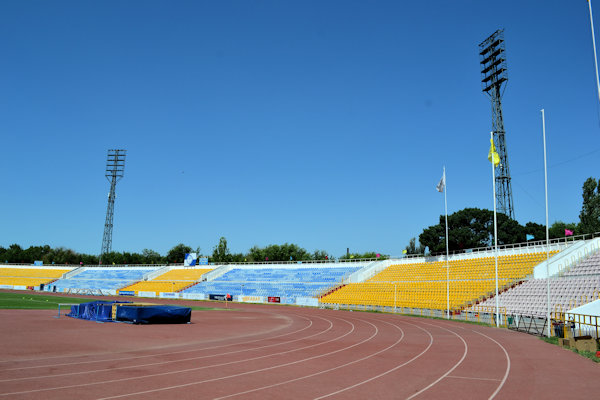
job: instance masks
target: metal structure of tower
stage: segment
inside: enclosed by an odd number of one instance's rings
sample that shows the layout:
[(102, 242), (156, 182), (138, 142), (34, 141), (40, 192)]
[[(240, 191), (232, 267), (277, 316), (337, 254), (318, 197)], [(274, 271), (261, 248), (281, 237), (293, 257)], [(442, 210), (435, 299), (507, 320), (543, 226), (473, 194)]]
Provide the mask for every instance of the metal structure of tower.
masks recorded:
[(496, 200), (498, 207), (498, 211), (503, 213), (511, 219), (515, 219), (514, 206), (511, 184), (511, 180), (502, 111), (501, 100), (508, 79), (505, 52), (504, 29), (499, 29), (481, 43), (479, 45), (479, 49), (482, 79), (482, 91), (490, 97), (492, 108), (492, 128), (494, 143), (501, 162), (495, 167), (496, 191)]
[(113, 224), (116, 183), (124, 176), (125, 159), (126, 155), (126, 150), (120, 149), (109, 149), (108, 152), (106, 164), (105, 176), (110, 183), (111, 184), (108, 199), (108, 203), (104, 228), (102, 247), (100, 255), (100, 263), (102, 263), (102, 258), (106, 253), (110, 253), (112, 249), (112, 238)]

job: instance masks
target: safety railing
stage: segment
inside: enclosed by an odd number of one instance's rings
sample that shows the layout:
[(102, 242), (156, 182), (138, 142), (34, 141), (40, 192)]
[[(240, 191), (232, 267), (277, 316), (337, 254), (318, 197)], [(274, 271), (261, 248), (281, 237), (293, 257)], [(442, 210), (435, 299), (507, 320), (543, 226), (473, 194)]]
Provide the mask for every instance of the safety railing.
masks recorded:
[[(319, 307), (323, 309), (364, 311), (381, 312), (408, 315), (436, 318), (448, 318), (448, 311), (443, 309), (418, 308), (395, 306), (364, 305), (352, 304), (320, 303)], [(498, 318), (498, 325), (502, 327), (508, 327), (508, 316), (505, 308), (500, 308), (497, 314), (494, 307), (482, 307), (477, 310), (451, 310), (449, 314), (450, 319), (471, 322), (486, 324), (492, 326), (496, 326), (496, 321)]]
[(512, 313), (507, 313), (506, 318), (507, 323), (506, 327), (509, 329), (527, 333), (530, 334), (540, 336), (546, 336), (548, 323), (547, 317), (543, 316)]
[(553, 335), (562, 338), (571, 338), (585, 336), (590, 336), (596, 339), (600, 338), (600, 317), (593, 315), (578, 314), (566, 312), (552, 312), (551, 316), (553, 327)]
[[(498, 250), (519, 249), (523, 249), (530, 250), (534, 252), (545, 251), (546, 241), (544, 240), (539, 240), (535, 241), (532, 241), (501, 245), (498, 246)], [(563, 248), (568, 245), (578, 241), (592, 239), (600, 237), (600, 232), (595, 232), (597, 233), (583, 235), (571, 236), (563, 238), (556, 238), (549, 241), (551, 249), (557, 248)], [(470, 253), (477, 253), (494, 251), (494, 246), (488, 246), (486, 247), (482, 247), (462, 250), (450, 251), (450, 255)], [(445, 252), (439, 253), (431, 253), (431, 257), (441, 257), (445, 256)], [(419, 257), (423, 257), (423, 255), (416, 255)]]

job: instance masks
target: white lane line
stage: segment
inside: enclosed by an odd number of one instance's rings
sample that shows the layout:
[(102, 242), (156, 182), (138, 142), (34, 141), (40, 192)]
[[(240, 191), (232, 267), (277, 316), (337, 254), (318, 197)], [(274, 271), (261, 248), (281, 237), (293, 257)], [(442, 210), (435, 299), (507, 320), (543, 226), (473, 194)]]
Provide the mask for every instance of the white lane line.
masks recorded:
[(405, 366), (414, 361), (420, 357), (428, 351), (432, 345), (434, 340), (430, 332), (423, 328), (411, 323), (405, 322), (406, 323), (414, 326), (424, 331), (430, 337), (430, 341), (427, 347), (420, 353), (415, 356), (409, 360), (389, 370), (375, 376), (334, 392), (316, 398), (313, 400), (318, 400), (338, 394), (357, 387), (372, 381), (386, 375), (399, 369), (400, 368)]
[[(369, 337), (355, 344), (333, 351), (282, 364), (280, 364), (264, 368), (252, 370), (222, 377), (209, 379), (202, 381), (192, 382), (185, 384), (171, 386), (162, 388), (126, 394), (107, 397), (99, 399), (97, 400), (105, 400), (143, 394), (153, 393), (168, 390), (192, 386), (205, 383), (218, 381), (256, 373), (284, 367), (301, 363), (323, 357), (353, 348), (370, 340), (378, 334), (378, 330), (375, 326), (375, 332)], [(324, 342), (318, 345), (324, 344), (332, 341), (336, 341), (356, 330), (354, 324), (352, 324), (353, 327), (351, 331), (337, 339)], [(314, 347), (314, 345), (306, 347)], [(340, 318), (339, 319), (350, 322)]]
[[(293, 379), (288, 380), (269, 385), (232, 394), (216, 398), (213, 400), (221, 400), (227, 398), (233, 397), (267, 389), (285, 384), (294, 382), (302, 380), (333, 371), (365, 360), (373, 357), (390, 349), (395, 346), (403, 340), (404, 336), (404, 332), (401, 328), (394, 324), (384, 321), (379, 321), (387, 324), (392, 326), (400, 330), (401, 334), (400, 338), (395, 342), (387, 347), (383, 349), (362, 358), (321, 371)], [(364, 320), (362, 322), (366, 322), (374, 326), (374, 325)]]
[[(13, 364), (18, 363), (38, 361), (43, 361), (59, 359), (71, 359), (96, 356), (134, 354), (142, 351), (163, 349), (169, 347), (180, 347), (192, 344), (204, 344), (208, 342), (219, 342), (267, 334), (287, 328), (293, 323), (293, 319), (283, 314), (273, 312), (255, 311), (255, 312), (269, 315), (287, 320), (286, 324), (278, 327), (250, 334), (214, 339), (207, 341), (166, 346), (160, 346), (147, 349), (138, 349), (126, 352), (120, 351), (115, 351), (99, 353), (93, 353), (77, 355), (63, 355), (59, 356), (38, 358), (4, 361), (0, 361), (0, 365), (4, 363)], [(49, 364), (3, 369), (2, 372), (9, 371), (43, 368), (47, 368), (61, 366), (76, 365), (114, 361), (126, 360), (164, 355), (176, 354), (193, 351), (199, 351), (216, 348), (229, 346), (231, 345), (223, 345), (206, 348), (202, 348), (194, 350), (187, 350), (165, 353), (155, 353), (150, 355), (138, 356), (127, 356), (116, 358), (112, 358), (97, 360), (83, 361), (54, 364)], [(296, 332), (280, 335), (274, 337), (285, 336)], [(262, 340), (261, 338), (253, 341), (245, 342), (246, 343)], [(299, 316), (307, 320), (309, 319), (301, 315)]]
[(429, 385), (419, 391), (408, 397), (406, 400), (409, 400), (415, 397), (429, 389), (438, 383), (447, 376), (459, 366), (466, 357), (468, 350), (468, 346), (466, 342), (462, 337), (462, 336), (451, 330), (436, 325), (430, 324), (425, 324), (427, 325), (434, 326), (452, 333), (456, 336), (463, 342), (464, 350), (463, 354), (460, 360), (451, 368), (445, 373)]
[[(121, 369), (133, 368), (141, 366), (146, 366), (155, 365), (163, 363), (178, 362), (182, 360), (168, 361), (144, 364), (140, 364), (132, 366), (118, 367), (105, 369), (89, 370), (84, 371), (49, 375), (41, 375), (0, 380), (2, 382), (44, 378), (50, 378), (62, 376), (75, 375), (90, 373), (95, 373), (105, 371), (111, 371)], [(179, 354), (188, 354), (194, 352), (217, 349), (226, 347), (237, 346), (262, 341), (264, 338), (243, 342), (238, 342), (222, 345), (196, 349), (182, 350), (174, 352), (164, 353), (153, 353), (146, 355), (124, 358), (126, 361), (147, 358), (169, 356)], [(38, 367), (28, 367), (12, 369), (10, 371), (18, 369), (28, 369), (46, 367), (46, 368), (69, 365), (75, 365), (106, 362), (117, 361), (123, 360), (120, 358), (116, 359), (110, 359), (81, 362), (64, 364), (46, 365)], [(298, 333), (310, 328), (313, 324), (313, 320), (300, 316), (310, 323), (303, 328), (284, 334), (269, 337), (269, 341), (275, 338), (280, 338)], [(220, 353), (218, 354), (185, 359), (190, 360), (194, 359), (219, 356), (223, 354), (231, 354), (229, 353)], [(322, 319), (321, 317), (316, 317)]]
[[(210, 358), (263, 348), (276, 346), (291, 343), (309, 338), (326, 332), (332, 328), (333, 324), (329, 321), (330, 326), (325, 331), (302, 338), (279, 343), (246, 349), (195, 357), (190, 357), (182, 359), (163, 361), (159, 361), (152, 363), (138, 364), (129, 366), (105, 368), (93, 370), (87, 370), (83, 371), (58, 374), (44, 375), (8, 379), (0, 380), (0, 382), (18, 381), (35, 379), (52, 378), (67, 376), (78, 375), (128, 369), (168, 364), (201, 359), (206, 358)], [(264, 340), (263, 338), (250, 341), (229, 344), (227, 345), (215, 346), (202, 349), (198, 349), (187, 351), (180, 351), (168, 353), (162, 353), (158, 355), (153, 354), (145, 356), (133, 357), (130, 360), (158, 356), (190, 353), (198, 351), (209, 350), (225, 347), (236, 346)], [(309, 328), (313, 325), (313, 321), (309, 319), (309, 324), (303, 328), (286, 334), (270, 337), (269, 340), (297, 333), (305, 330)], [(327, 320), (321, 317), (316, 316), (316, 318)]]
[[(135, 380), (155, 377), (169, 375), (185, 373), (210, 368), (220, 367), (234, 364), (243, 363), (260, 359), (294, 352), (322, 345), (331, 342), (339, 340), (353, 332), (355, 328), (353, 324), (343, 319), (334, 317), (335, 319), (339, 319), (346, 322), (352, 326), (352, 329), (347, 333), (334, 339), (327, 341), (303, 347), (295, 349), (246, 359), (210, 365), (206, 365), (199, 367), (158, 373), (118, 379), (106, 380), (95, 382), (79, 384), (47, 388), (35, 389), (24, 391), (0, 394), (0, 397), (9, 395), (33, 393), (38, 392), (67, 389), (72, 388), (82, 387)], [(268, 369), (277, 368), (276, 366)], [(326, 320), (325, 318), (317, 317)], [(264, 340), (270, 340), (269, 338)]]
[(472, 330), (472, 331), (481, 335), (484, 336), (498, 345), (503, 351), (505, 355), (507, 361), (507, 365), (504, 376), (499, 385), (489, 398), (489, 400), (493, 399), (499, 392), (505, 383), (508, 377), (510, 371), (511, 365), (511, 363), (509, 355), (505, 348), (497, 341), (489, 336), (475, 330)]
[(488, 378), (474, 377), (456, 376), (448, 375), (447, 378), (456, 378), (460, 379), (477, 380), (492, 381), (496, 381), (500, 382), (502, 380), (495, 378)]

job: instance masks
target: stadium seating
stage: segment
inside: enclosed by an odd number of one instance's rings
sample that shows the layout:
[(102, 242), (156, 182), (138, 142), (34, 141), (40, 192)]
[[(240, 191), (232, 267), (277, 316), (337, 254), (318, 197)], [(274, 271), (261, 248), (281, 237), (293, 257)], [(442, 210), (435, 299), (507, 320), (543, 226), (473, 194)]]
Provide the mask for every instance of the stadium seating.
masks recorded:
[(55, 280), (71, 270), (51, 267), (45, 268), (15, 267), (4, 267), (0, 269), (0, 285), (23, 286), (38, 286), (41, 284), (46, 284)]
[[(389, 306), (440, 309), (447, 309), (447, 274), (445, 260), (419, 263), (392, 265), (364, 283), (355, 283), (347, 285), (321, 298), (321, 303), (338, 304)], [(449, 261), (449, 300), (451, 309), (463, 308), (495, 293), (495, 257), (482, 257)], [(535, 266), (545, 259), (547, 253), (532, 253), (527, 254), (499, 256), (498, 261), (498, 283), (501, 288), (524, 278), (532, 273)]]
[[(561, 276), (550, 278), (550, 311), (563, 311), (563, 312), (599, 298), (600, 288), (600, 251), (575, 266)], [(506, 308), (507, 313), (536, 316), (544, 316), (547, 312), (547, 279), (532, 279), (502, 293), (498, 296), (498, 301), (501, 306)], [(479, 305), (485, 307), (495, 307), (495, 299), (489, 299)]]
[(155, 292), (155, 295), (159, 295), (160, 292), (177, 292), (191, 285), (200, 279), (203, 274), (212, 270), (213, 269), (208, 269), (185, 268), (183, 269), (173, 269), (151, 280), (138, 282), (120, 289), (126, 291), (134, 291), (137, 296), (140, 292)]
[(201, 282), (181, 292), (186, 293), (223, 294), (270, 297), (271, 296), (282, 298), (282, 301), (293, 302), (296, 297), (310, 297), (317, 296), (333, 286), (340, 283), (342, 279), (366, 265), (362, 263), (354, 263), (350, 266), (322, 267), (315, 266), (292, 268), (236, 268), (231, 270), (213, 281)]
[(135, 282), (142, 280), (144, 275), (154, 270), (149, 269), (107, 268), (93, 268), (87, 269), (69, 278), (63, 279), (59, 279), (51, 284), (56, 287), (56, 291), (63, 292), (69, 289), (107, 290), (116, 290), (129, 285)]
[(581, 262), (574, 267), (567, 271), (563, 276), (567, 277), (570, 276), (575, 276), (596, 275), (600, 274), (600, 251), (591, 256)]

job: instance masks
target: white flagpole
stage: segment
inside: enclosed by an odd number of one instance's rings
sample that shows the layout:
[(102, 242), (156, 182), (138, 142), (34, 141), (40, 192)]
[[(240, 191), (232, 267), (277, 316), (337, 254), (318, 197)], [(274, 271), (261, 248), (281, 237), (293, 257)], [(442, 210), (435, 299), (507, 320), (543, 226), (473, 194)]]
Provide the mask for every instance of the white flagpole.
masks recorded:
[(444, 190), (445, 210), (445, 221), (446, 235), (445, 233), (446, 239), (446, 254), (447, 286), (447, 319), (450, 319), (450, 313), (449, 290), (449, 245), (448, 230), (447, 207), (447, 199), (446, 190), (447, 188), (445, 170), (445, 165), (443, 172), (444, 186)]
[[(498, 256), (497, 233), (497, 222), (496, 199), (495, 176), (495, 171), (494, 158), (492, 157), (491, 163), (492, 167), (493, 185), (494, 212), (494, 226), (495, 258), (495, 296), (496, 318), (496, 326), (499, 327), (499, 310), (498, 287)], [(493, 132), (491, 132), (491, 139), (493, 143)]]
[(600, 82), (598, 70), (598, 66), (596, 48), (594, 30), (593, 18), (592, 11), (591, 0), (588, 0), (589, 11), (590, 17), (591, 28), (593, 47), (594, 57), (595, 67), (597, 86), (599, 100), (600, 102)]
[(547, 173), (546, 145), (545, 122), (545, 114), (544, 109), (541, 110), (542, 116), (543, 139), (544, 157), (545, 188), (546, 225), (546, 244), (547, 262), (546, 264), (547, 282), (547, 336), (550, 337), (551, 335), (550, 325), (551, 323), (550, 314), (551, 310), (550, 299), (550, 285), (549, 262), (549, 230), (548, 223), (549, 225), (548, 216), (548, 196)]

